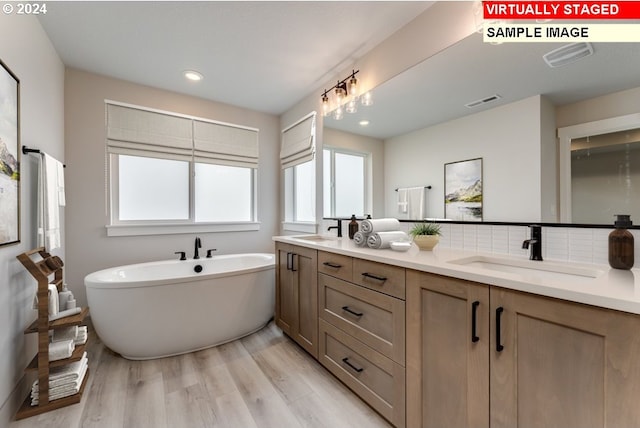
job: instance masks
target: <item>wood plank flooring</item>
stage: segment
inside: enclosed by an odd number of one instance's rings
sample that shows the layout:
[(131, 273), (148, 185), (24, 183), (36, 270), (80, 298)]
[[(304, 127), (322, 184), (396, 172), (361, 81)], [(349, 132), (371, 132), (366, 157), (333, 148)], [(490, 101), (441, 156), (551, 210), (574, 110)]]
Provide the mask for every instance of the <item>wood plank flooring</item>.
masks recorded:
[(391, 427), (388, 423), (279, 330), (274, 324), (270, 323), (267, 327), (248, 337), (210, 349), (175, 357), (146, 361), (132, 361), (121, 358), (105, 348), (94, 333), (90, 333), (89, 352), (91, 374), (82, 401), (78, 404), (23, 420), (11, 422), (10, 428), (198, 428), (263, 428), (316, 427), (320, 428)]

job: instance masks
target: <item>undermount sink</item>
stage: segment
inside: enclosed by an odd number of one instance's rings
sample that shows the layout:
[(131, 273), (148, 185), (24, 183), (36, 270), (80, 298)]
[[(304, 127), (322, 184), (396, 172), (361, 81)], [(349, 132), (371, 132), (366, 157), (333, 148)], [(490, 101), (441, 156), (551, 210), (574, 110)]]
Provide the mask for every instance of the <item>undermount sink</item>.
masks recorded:
[(324, 241), (332, 241), (337, 240), (337, 238), (332, 236), (322, 235), (301, 235), (299, 236), (294, 236), (295, 240), (296, 239), (319, 242)]
[(550, 279), (594, 279), (604, 273), (601, 269), (542, 261), (536, 261), (515, 259), (490, 256), (471, 256), (450, 261), (450, 263), (460, 265), (473, 267), (500, 272), (516, 274), (529, 278)]

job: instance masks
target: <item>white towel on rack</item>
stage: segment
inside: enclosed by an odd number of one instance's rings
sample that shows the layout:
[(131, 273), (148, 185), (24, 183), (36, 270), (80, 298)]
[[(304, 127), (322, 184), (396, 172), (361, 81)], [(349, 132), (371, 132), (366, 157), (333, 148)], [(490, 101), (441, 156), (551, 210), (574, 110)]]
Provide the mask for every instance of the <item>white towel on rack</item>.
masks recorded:
[(398, 211), (401, 213), (407, 213), (408, 211), (408, 189), (404, 188), (399, 188), (397, 192), (398, 192)]
[(49, 344), (49, 361), (55, 361), (71, 357), (75, 348), (74, 340), (65, 340), (67, 341), (54, 342)]
[[(88, 363), (87, 353), (85, 351), (82, 358), (79, 361), (65, 365), (50, 368), (49, 379), (49, 387), (51, 393), (51, 388), (60, 387), (74, 383), (80, 376), (83, 369)], [(39, 380), (36, 379), (32, 385), (32, 392), (39, 392)]]
[(56, 342), (64, 340), (74, 340), (78, 337), (79, 331), (79, 326), (71, 326), (69, 327), (52, 330), (51, 338), (51, 342)]
[(61, 247), (61, 239), (59, 207), (64, 204), (64, 181), (63, 164), (46, 153), (41, 153), (38, 183), (38, 245), (46, 247), (49, 251)]
[(400, 230), (400, 223), (397, 219), (393, 218), (384, 218), (380, 219), (370, 219), (361, 221), (360, 229), (362, 232), (370, 234), (376, 232), (391, 231)]
[(408, 202), (407, 207), (408, 215), (409, 219), (424, 219), (425, 192), (425, 188), (423, 186), (419, 187), (407, 188), (407, 200)]
[[(79, 373), (76, 379), (65, 385), (55, 387), (49, 390), (49, 401), (55, 400), (73, 395), (79, 392), (88, 368), (87, 360), (85, 359), (83, 364), (81, 364)], [(32, 388), (31, 397), (31, 405), (34, 406), (39, 404), (39, 391), (34, 391)]]

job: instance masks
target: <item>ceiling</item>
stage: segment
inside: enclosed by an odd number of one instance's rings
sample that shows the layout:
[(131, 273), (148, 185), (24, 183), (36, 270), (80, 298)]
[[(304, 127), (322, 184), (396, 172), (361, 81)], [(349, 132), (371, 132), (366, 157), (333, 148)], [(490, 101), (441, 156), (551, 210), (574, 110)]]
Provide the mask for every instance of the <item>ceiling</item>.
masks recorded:
[[(66, 66), (125, 80), (276, 115), (283, 113), (315, 89), (320, 92), (326, 81), (346, 77), (337, 75), (378, 44), (427, 9), (434, 2), (332, 1), (255, 2), (241, 1), (143, 1), (139, 2), (125, 1), (47, 2), (48, 13), (39, 17), (41, 24)], [(189, 68), (204, 74), (204, 79), (197, 83), (186, 81), (181, 73)]]
[[(498, 46), (483, 42), (482, 35), (477, 33), (470, 36), (379, 86), (373, 91), (375, 104), (370, 107), (360, 107), (355, 114), (346, 114), (340, 122), (325, 117), (325, 126), (345, 131), (382, 139), (399, 135), (539, 94), (546, 96), (554, 105), (559, 106), (623, 90), (640, 87), (640, 43), (593, 43), (594, 54), (563, 67), (551, 68), (543, 61), (543, 55), (564, 45), (560, 43), (505, 43)], [(500, 100), (472, 109), (465, 107), (467, 103), (488, 97), (496, 94), (501, 96)], [(358, 121), (368, 119), (371, 123), (365, 127), (359, 126)]]

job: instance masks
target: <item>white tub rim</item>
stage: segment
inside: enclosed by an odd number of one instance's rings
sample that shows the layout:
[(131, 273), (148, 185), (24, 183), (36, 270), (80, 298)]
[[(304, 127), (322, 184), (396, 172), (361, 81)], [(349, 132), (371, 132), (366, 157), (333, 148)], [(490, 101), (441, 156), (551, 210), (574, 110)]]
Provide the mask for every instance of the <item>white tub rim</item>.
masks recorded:
[[(86, 275), (84, 279), (85, 288), (106, 289), (121, 289), (149, 287), (201, 281), (232, 276), (237, 276), (265, 270), (275, 270), (275, 263), (276, 259), (274, 253), (235, 253), (237, 254), (220, 255), (212, 256), (211, 258), (189, 259), (183, 261), (175, 259), (171, 259), (122, 265), (112, 267), (99, 270)], [(247, 268), (210, 273), (199, 274), (195, 272), (189, 275), (171, 277), (156, 279), (124, 279), (121, 281), (105, 281), (97, 278), (101, 275), (118, 269), (133, 268), (141, 268), (167, 264), (175, 264), (184, 263), (193, 265), (210, 263), (219, 260), (242, 257), (243, 256), (255, 256), (264, 257), (265, 262)]]

